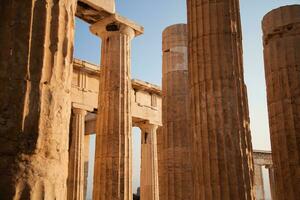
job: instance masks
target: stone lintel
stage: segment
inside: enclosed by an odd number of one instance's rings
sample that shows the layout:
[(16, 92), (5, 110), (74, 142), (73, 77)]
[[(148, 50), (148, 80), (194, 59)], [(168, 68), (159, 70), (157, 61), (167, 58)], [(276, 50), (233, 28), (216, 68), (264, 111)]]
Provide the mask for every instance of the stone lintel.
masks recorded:
[(78, 0), (77, 5), (76, 16), (88, 23), (91, 24), (95, 23), (100, 20), (114, 13), (115, 13), (115, 1), (113, 0)]
[(101, 34), (108, 31), (108, 25), (116, 25), (116, 27), (123, 25), (127, 26), (133, 29), (135, 33), (135, 37), (144, 33), (144, 27), (143, 27), (132, 21), (116, 13), (117, 14), (113, 14), (105, 18), (100, 20), (94, 24), (90, 26), (90, 31), (94, 34), (98, 36), (101, 36)]
[(72, 104), (72, 108), (79, 109), (81, 109), (89, 112), (93, 112), (94, 110), (92, 107), (78, 103), (74, 102)]
[(136, 89), (149, 92), (159, 95), (161, 95), (161, 88), (158, 86), (141, 80), (136, 79), (132, 79), (132, 88), (135, 89)]

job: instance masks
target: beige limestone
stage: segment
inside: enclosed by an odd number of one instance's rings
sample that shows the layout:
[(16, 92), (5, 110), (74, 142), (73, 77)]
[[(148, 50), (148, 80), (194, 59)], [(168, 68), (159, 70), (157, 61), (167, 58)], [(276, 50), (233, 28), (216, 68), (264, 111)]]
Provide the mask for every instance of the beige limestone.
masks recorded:
[(264, 52), (265, 70), (270, 129), (271, 140), (276, 188), (276, 196), (279, 200), (298, 199), (300, 195), (300, 127), (299, 123), (300, 119), (300, 109), (299, 105), (300, 97), (300, 11), (300, 5), (294, 5), (278, 8), (268, 13), (264, 18), (262, 24), (263, 32)]
[(0, 109), (0, 139), (1, 143), (0, 152), (0, 200), (17, 200), (21, 199), (32, 200), (38, 200), (42, 199), (49, 200), (65, 200), (67, 196), (68, 155), (69, 127), (71, 104), (70, 94), (72, 65), (74, 21), (76, 6), (76, 0), (46, 1), (1, 1), (0, 12)]
[(275, 191), (275, 185), (274, 180), (271, 176), (273, 175), (273, 165), (271, 152), (269, 151), (254, 150), (253, 152), (254, 166), (255, 171), (254, 172), (254, 185), (255, 199), (258, 200), (265, 200), (266, 195), (265, 194), (266, 191), (264, 187), (264, 178), (262, 172), (262, 168), (264, 167), (268, 170), (270, 178), (269, 181), (271, 191), (272, 199), (273, 200), (277, 199), (276, 198), (274, 193)]
[(69, 163), (68, 180), (67, 184), (68, 188), (68, 200), (84, 200), (84, 143), (85, 121), (85, 117), (87, 113), (85, 110), (78, 108), (73, 108), (72, 111), (71, 125), (72, 123), (69, 145), (70, 143), (69, 156)]
[(158, 174), (157, 151), (157, 137), (156, 133), (158, 126), (147, 122), (145, 123), (141, 123), (137, 126), (141, 129), (141, 164), (140, 187), (140, 198), (144, 200), (159, 200), (159, 195)]
[(84, 138), (84, 198), (86, 197), (87, 193), (88, 180), (89, 170), (89, 164), (90, 154), (89, 156), (90, 148), (90, 135), (85, 135)]
[(131, 102), (131, 81), (130, 58), (130, 53), (131, 41), (133, 37), (141, 33), (142, 28), (125, 19), (117, 15), (113, 15), (102, 20), (91, 26), (91, 31), (95, 34), (101, 37), (102, 41), (101, 64), (102, 68), (100, 80), (100, 89), (96, 133), (96, 143), (95, 162), (93, 198), (96, 200), (128, 200), (132, 199), (132, 145), (131, 133), (132, 129)]
[(254, 168), (255, 169), (254, 172), (255, 176), (254, 181), (255, 195), (255, 199), (258, 200), (265, 200), (265, 196), (264, 183), (263, 179), (262, 166), (260, 165), (255, 165)]
[(189, 77), (191, 97), (191, 125), (194, 144), (192, 156), (195, 199), (200, 200), (237, 199), (235, 200), (253, 199), (253, 164), (251, 138), (249, 124), (249, 117), (246, 87), (244, 83), (243, 73), (242, 52), (242, 40), (239, 7), (239, 0), (233, 0), (212, 1), (202, 0), (187, 0), (189, 43)]
[(163, 159), (161, 160), (163, 168), (160, 184), (160, 200), (178, 200), (193, 199), (193, 191), (190, 156), (191, 145), (189, 125), (189, 104), (188, 75), (187, 36), (187, 26), (184, 24), (177, 24), (168, 27), (163, 32), (162, 46), (163, 54), (162, 81), (162, 91), (163, 105), (162, 110), (163, 134), (161, 138), (162, 146)]

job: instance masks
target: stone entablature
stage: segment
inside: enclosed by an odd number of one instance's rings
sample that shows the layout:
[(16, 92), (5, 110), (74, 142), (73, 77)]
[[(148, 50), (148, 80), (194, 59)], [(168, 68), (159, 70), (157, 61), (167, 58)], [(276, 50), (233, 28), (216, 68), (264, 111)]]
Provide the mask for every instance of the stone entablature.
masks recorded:
[[(98, 66), (78, 59), (74, 59), (73, 69), (72, 88), (72, 93), (71, 93), (73, 105), (80, 105), (86, 108), (87, 111), (92, 112), (96, 111), (98, 106), (99, 80), (100, 74), (100, 70)], [(161, 91), (161, 87), (140, 80), (132, 79), (132, 113), (133, 123), (135, 124), (139, 123), (143, 121), (148, 121), (152, 124), (161, 125), (161, 112), (162, 106)], [(95, 120), (97, 116), (93, 115), (94, 116), (89, 115), (90, 118), (87, 121)]]

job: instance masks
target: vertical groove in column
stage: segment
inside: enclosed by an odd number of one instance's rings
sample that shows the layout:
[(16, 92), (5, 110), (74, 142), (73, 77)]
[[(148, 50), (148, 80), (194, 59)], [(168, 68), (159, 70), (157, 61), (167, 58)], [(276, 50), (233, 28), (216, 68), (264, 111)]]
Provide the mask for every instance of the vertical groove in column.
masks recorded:
[(84, 135), (85, 119), (86, 111), (77, 108), (73, 108), (72, 121), (72, 127), (70, 143), (69, 158), (68, 184), (68, 200), (84, 200), (84, 144)]
[(242, 49), (242, 42), (238, 0), (211, 1), (203, 0), (187, 0), (188, 14), (188, 18), (189, 74), (189, 80), (191, 96), (191, 130), (193, 137), (193, 147), (192, 154), (194, 191), (195, 199), (211, 200), (224, 199), (253, 199), (253, 163), (251, 138), (249, 124), (249, 114), (248, 109), (247, 94), (243, 76)]
[(159, 173), (160, 185), (160, 200), (174, 200), (193, 199), (192, 196), (193, 192), (190, 156), (191, 144), (189, 133), (189, 104), (188, 81), (187, 58), (187, 28), (185, 24), (176, 24), (165, 29), (163, 33), (163, 86), (162, 90), (163, 96), (163, 106), (162, 115), (163, 123), (162, 134), (159, 138), (162, 144), (160, 152), (163, 152), (163, 157), (160, 161), (159, 166), (161, 166), (163, 174)]
[(76, 7), (76, 0), (55, 1), (51, 0), (43, 1), (18, 1), (8, 0), (0, 5), (0, 41), (1, 45), (0, 51), (0, 140), (2, 144), (0, 148), (0, 197), (4, 200), (13, 200), (26, 199), (30, 200), (49, 199), (65, 200), (67, 196), (68, 154), (68, 144), (71, 101), (70, 95), (72, 71), (74, 22)]
[(299, 124), (300, 118), (300, 109), (299, 105), (300, 97), (300, 46), (300, 5), (293, 5), (289, 6), (281, 7), (270, 12), (264, 17), (262, 24), (263, 31), (264, 49), (265, 73), (267, 89), (267, 94), (270, 130), (273, 163), (274, 167), (276, 192), (276, 198), (284, 200), (299, 198), (300, 194), (300, 128)]
[(131, 99), (131, 86), (130, 63), (130, 43), (134, 35), (132, 28), (120, 26), (123, 28), (119, 31), (103, 33), (101, 36), (102, 40), (102, 53), (100, 85), (99, 102), (97, 121), (96, 142), (95, 163), (94, 186), (93, 198), (98, 200), (128, 200), (132, 199), (131, 180), (131, 130), (132, 124), (130, 97)]

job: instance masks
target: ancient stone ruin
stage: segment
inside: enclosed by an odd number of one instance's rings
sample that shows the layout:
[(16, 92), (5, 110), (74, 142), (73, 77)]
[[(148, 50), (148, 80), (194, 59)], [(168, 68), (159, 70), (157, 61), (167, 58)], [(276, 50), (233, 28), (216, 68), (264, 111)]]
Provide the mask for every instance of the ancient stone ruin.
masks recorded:
[[(269, 12), (262, 21), (265, 68), (272, 152), (252, 150), (247, 90), (244, 80), (242, 50), (242, 39), (239, 0), (187, 0), (187, 24), (177, 24), (167, 27), (162, 34), (162, 88), (153, 84), (131, 78), (131, 41), (145, 31), (143, 27), (117, 13), (114, 0), (67, 0), (25, 1), (7, 0), (0, 3), (0, 156), (0, 200), (84, 200), (87, 192), (90, 135), (96, 134), (96, 142), (93, 191), (93, 200), (132, 200), (132, 127), (139, 127), (141, 131), (141, 171), (140, 200), (236, 200), (265, 199), (262, 167), (268, 169), (272, 200), (297, 200), (300, 196), (300, 85), (300, 5), (285, 6)], [(90, 24), (90, 31), (101, 39), (101, 66), (73, 58), (74, 28), (75, 16)]]

